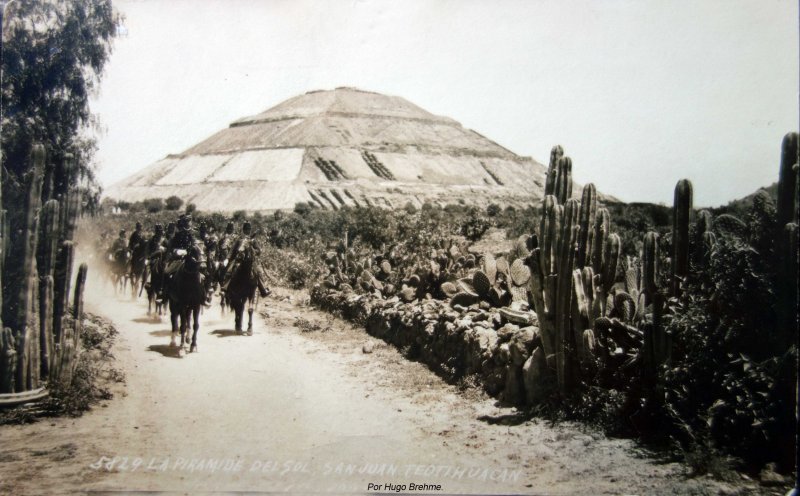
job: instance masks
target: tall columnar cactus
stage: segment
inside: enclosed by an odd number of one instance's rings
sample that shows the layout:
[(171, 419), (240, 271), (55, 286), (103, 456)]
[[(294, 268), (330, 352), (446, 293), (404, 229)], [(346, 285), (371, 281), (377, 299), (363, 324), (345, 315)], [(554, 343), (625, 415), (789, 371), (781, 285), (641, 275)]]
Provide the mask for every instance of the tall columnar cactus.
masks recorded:
[(652, 231), (645, 234), (642, 256), (642, 266), (643, 292), (645, 296), (645, 304), (648, 305), (652, 303), (652, 300), (658, 288), (658, 234)]
[(778, 300), (778, 311), (779, 325), (784, 331), (784, 341), (787, 347), (794, 342), (794, 334), (797, 324), (797, 266), (798, 248), (797, 223), (793, 222), (800, 199), (797, 197), (800, 186), (797, 167), (798, 161), (798, 133), (789, 133), (783, 138), (778, 191), (778, 200), (776, 216), (776, 227), (777, 233), (775, 246), (779, 269), (777, 274)]
[(37, 253), (37, 269), (39, 280), (39, 330), (41, 361), (41, 373), (44, 378), (49, 374), (49, 369), (51, 354), (53, 347), (53, 276), (55, 269), (58, 245), (60, 233), (59, 224), (59, 204), (57, 200), (48, 200), (42, 208), (39, 214), (39, 227)]
[(573, 294), (572, 285), (573, 280), (572, 276), (575, 265), (577, 240), (579, 232), (578, 219), (579, 201), (571, 199), (565, 203), (559, 244), (557, 282), (556, 311), (556, 354), (557, 378), (560, 389), (565, 392), (570, 389), (574, 381), (572, 372), (574, 363), (572, 350), (577, 346), (571, 323), (571, 303)]
[(0, 329), (0, 393), (13, 393), (16, 389), (17, 349), (14, 333), (9, 327)]
[(610, 231), (610, 215), (607, 209), (601, 207), (597, 212), (593, 228), (592, 239), (591, 262), (592, 267), (595, 274), (601, 274), (604, 263), (603, 256), (605, 247)]
[(546, 178), (544, 195), (554, 195), (556, 190), (557, 172), (558, 162), (563, 156), (564, 151), (560, 145), (557, 145), (552, 148), (550, 156), (550, 160)]
[(597, 195), (595, 186), (591, 183), (584, 185), (580, 207), (579, 220), (580, 229), (578, 243), (578, 253), (576, 261), (577, 267), (582, 268), (591, 264), (591, 258), (593, 238), (593, 230), (595, 221), (597, 214)]
[(565, 204), (567, 200), (571, 197), (572, 191), (572, 160), (567, 156), (563, 156), (558, 160), (557, 167), (557, 173), (555, 189), (554, 193), (560, 204)]
[(54, 338), (58, 343), (61, 336), (62, 328), (62, 317), (68, 307), (70, 286), (71, 269), (74, 258), (74, 246), (72, 241), (64, 241), (59, 249), (58, 258), (54, 275), (54, 289), (53, 314), (54, 316), (53, 327)]
[(6, 302), (10, 319), (4, 321), (15, 333), (17, 352), (16, 389), (19, 391), (34, 387), (38, 384), (38, 368), (35, 374), (31, 375), (31, 353), (36, 354), (32, 362), (38, 364), (38, 351), (39, 334), (34, 311), (35, 285), (35, 259), (37, 240), (36, 218), (41, 202), (41, 189), (45, 158), (44, 146), (34, 145), (31, 155), (32, 166), (29, 178), (26, 182), (23, 200), (24, 207), (16, 226), (19, 235), (18, 242), (12, 244), (8, 269), (15, 268), (7, 286), (11, 290), (8, 295), (14, 300)]
[(676, 184), (674, 195), (672, 240), (673, 244), (673, 251), (671, 273), (671, 295), (679, 295), (681, 281), (688, 275), (689, 263), (689, 227), (693, 204), (693, 192), (691, 182), (687, 179), (682, 179)]
[(782, 150), (778, 185), (777, 214), (777, 226), (778, 232), (783, 231), (785, 225), (793, 221), (796, 215), (797, 201), (796, 194), (797, 183), (798, 179), (797, 174), (797, 170), (794, 166), (798, 161), (798, 133), (793, 132), (785, 135), (782, 144)]

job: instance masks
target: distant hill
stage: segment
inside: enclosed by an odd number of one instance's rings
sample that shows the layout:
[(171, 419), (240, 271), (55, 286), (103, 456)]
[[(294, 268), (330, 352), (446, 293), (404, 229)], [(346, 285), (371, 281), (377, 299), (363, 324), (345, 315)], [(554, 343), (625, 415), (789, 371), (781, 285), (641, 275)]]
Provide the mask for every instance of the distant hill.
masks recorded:
[(710, 209), (709, 210), (715, 215), (727, 213), (743, 219), (747, 218), (753, 206), (753, 200), (758, 193), (763, 190), (775, 201), (777, 201), (777, 197), (778, 183), (776, 182), (769, 186), (760, 188), (751, 194), (739, 199), (733, 200), (726, 205)]

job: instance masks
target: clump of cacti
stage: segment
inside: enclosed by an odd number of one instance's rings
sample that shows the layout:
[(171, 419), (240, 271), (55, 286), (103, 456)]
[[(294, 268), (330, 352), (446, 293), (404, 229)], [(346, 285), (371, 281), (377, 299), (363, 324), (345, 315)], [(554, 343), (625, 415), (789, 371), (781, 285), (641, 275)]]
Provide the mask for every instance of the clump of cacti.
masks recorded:
[[(69, 289), (74, 251), (72, 241), (79, 209), (79, 197), (75, 192), (74, 182), (77, 169), (72, 156), (66, 156), (58, 174), (46, 162), (45, 148), (41, 145), (35, 145), (31, 148), (29, 173), (22, 177), (17, 187), (7, 189), (12, 193), (3, 199), (4, 209), (0, 209), (2, 240), (0, 258), (3, 292), (0, 303), (3, 308), (3, 320), (0, 324), (0, 394), (12, 394), (37, 390), (46, 383), (70, 380), (79, 349), (82, 313), (82, 290), (86, 272), (85, 265), (79, 276), (74, 300), (73, 325), (69, 333), (69, 340), (61, 333), (62, 323), (69, 310)], [(43, 193), (43, 180), (45, 176), (54, 180)], [(18, 233), (13, 244), (8, 243), (8, 232)]]

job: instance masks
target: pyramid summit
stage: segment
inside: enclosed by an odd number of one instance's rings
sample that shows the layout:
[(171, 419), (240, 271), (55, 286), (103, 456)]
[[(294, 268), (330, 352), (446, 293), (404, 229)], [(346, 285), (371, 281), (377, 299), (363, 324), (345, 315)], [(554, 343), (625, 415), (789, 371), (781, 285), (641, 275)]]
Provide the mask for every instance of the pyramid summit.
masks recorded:
[(299, 202), (308, 202), (325, 209), (337, 209), (343, 206), (375, 206), (399, 208), (410, 202), (418, 206), (427, 201), (442, 204), (463, 202), (469, 205), (485, 206), (491, 203), (520, 206), (534, 203), (542, 194), (546, 167), (530, 158), (521, 157), (452, 119), (432, 114), (402, 98), (349, 88), (338, 88), (333, 90), (313, 91), (289, 99), (263, 112), (236, 120), (227, 127), (181, 153), (170, 155), (112, 186), (105, 193), (109, 198), (131, 202), (175, 195), (205, 211), (260, 211), (292, 208)]

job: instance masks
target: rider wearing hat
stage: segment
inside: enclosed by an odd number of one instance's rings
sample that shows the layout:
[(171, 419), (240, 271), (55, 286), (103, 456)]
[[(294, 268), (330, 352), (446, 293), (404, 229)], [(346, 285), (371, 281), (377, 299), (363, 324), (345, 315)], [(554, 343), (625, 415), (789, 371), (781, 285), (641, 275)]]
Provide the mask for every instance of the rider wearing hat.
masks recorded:
[(233, 245), (236, 239), (236, 235), (234, 233), (234, 226), (233, 222), (228, 222), (224, 233), (219, 240), (218, 245), (218, 251), (217, 253), (219, 261), (223, 262), (224, 260), (228, 259), (232, 245)]
[[(260, 246), (252, 232), (251, 223), (245, 222), (242, 227), (242, 234), (236, 239), (231, 248), (230, 254), (231, 258), (235, 257), (243, 248), (244, 244), (249, 242), (257, 258), (261, 251)], [(263, 274), (259, 263), (253, 263), (253, 272), (256, 278), (260, 297), (267, 297), (270, 293), (263, 281)], [(224, 286), (226, 288), (229, 281), (228, 278)], [(227, 276), (230, 277), (232, 275), (229, 270)], [(228, 226), (232, 228), (232, 224)]]
[(119, 235), (112, 245), (110, 249), (110, 253), (116, 257), (119, 252), (127, 248), (127, 244), (125, 239), (126, 235), (126, 230), (122, 228), (119, 232)]
[(147, 245), (146, 255), (148, 259), (152, 257), (158, 251), (163, 248), (164, 244), (163, 234), (164, 234), (163, 226), (160, 224), (156, 224), (154, 227), (154, 233), (152, 237), (148, 240)]
[(142, 234), (142, 223), (137, 221), (135, 225), (135, 230), (131, 235), (128, 242), (128, 247), (132, 252), (139, 244), (144, 242), (144, 238)]
[[(170, 274), (177, 270), (180, 264), (178, 263), (184, 254), (191, 249), (198, 248), (191, 229), (191, 216), (187, 214), (182, 214), (178, 220), (177, 224), (177, 228), (174, 235), (168, 242), (167, 247), (168, 258), (165, 273)], [(205, 259), (204, 261), (202, 250), (198, 250), (200, 259), (199, 259), (201, 270), (205, 270)], [(179, 249), (185, 252), (180, 254)]]

